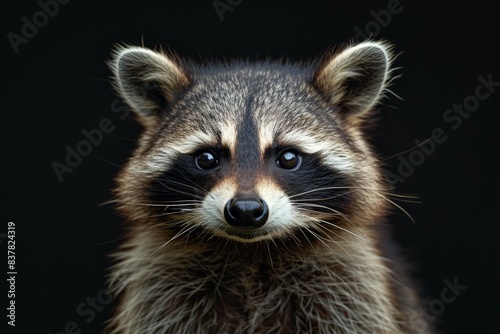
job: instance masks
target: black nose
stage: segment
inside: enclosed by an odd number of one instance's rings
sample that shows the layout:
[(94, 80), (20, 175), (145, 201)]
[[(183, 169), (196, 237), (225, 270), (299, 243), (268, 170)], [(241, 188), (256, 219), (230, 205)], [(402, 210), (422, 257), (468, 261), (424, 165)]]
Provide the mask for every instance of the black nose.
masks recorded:
[(247, 229), (261, 227), (266, 223), (269, 213), (268, 207), (265, 202), (254, 195), (242, 195), (236, 197), (229, 201), (227, 203), (224, 210), (224, 215), (228, 224), (235, 227)]

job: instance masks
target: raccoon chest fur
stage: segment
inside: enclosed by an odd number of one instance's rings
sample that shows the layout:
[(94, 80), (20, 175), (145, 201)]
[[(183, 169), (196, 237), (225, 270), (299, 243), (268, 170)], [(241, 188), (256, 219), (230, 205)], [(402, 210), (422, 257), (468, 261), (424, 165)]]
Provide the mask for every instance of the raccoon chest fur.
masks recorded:
[[(316, 250), (327, 254), (310, 254), (304, 259), (304, 255), (261, 245), (262, 249), (250, 252), (244, 249), (230, 249), (235, 253), (227, 255), (218, 255), (211, 252), (204, 254), (196, 250), (173, 251), (169, 257), (146, 266), (141, 265), (141, 272), (137, 272), (130, 259), (124, 267), (117, 271), (118, 277), (132, 277), (133, 281), (114, 283), (128, 285), (121, 307), (130, 311), (122, 315), (137, 320), (133, 323), (125, 319), (120, 320), (131, 325), (125, 332), (139, 332), (146, 327), (150, 333), (357, 333), (401, 333), (401, 327), (394, 317), (401, 311), (396, 309), (397, 301), (392, 299), (386, 275), (388, 274), (380, 258), (354, 250), (348, 255), (332, 256), (332, 250), (318, 246)], [(351, 258), (359, 257), (361, 261), (354, 265)], [(339, 249), (339, 254), (345, 252)]]
[(106, 330), (113, 334), (158, 333), (378, 333), (430, 333), (421, 328), (420, 306), (404, 272), (387, 255), (382, 247), (387, 237), (382, 231), (393, 202), (376, 154), (371, 149), (364, 130), (373, 120), (376, 106), (383, 97), (391, 80), (391, 48), (384, 43), (364, 42), (324, 56), (321, 60), (298, 64), (282, 61), (208, 63), (201, 64), (140, 47), (121, 47), (116, 50), (110, 63), (116, 89), (133, 111), (144, 129), (134, 153), (118, 175), (114, 192), (118, 212), (124, 219), (124, 239), (113, 255), (115, 263), (110, 270), (109, 287), (116, 297), (116, 310)]

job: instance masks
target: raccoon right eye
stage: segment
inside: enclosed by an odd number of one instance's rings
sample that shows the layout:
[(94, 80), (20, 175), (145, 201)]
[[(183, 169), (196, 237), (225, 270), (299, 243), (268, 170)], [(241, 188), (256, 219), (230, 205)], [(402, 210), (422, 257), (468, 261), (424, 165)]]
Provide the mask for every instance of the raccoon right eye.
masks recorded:
[(297, 168), (300, 164), (301, 160), (300, 156), (296, 151), (288, 149), (283, 151), (278, 155), (276, 162), (278, 166), (284, 169), (289, 169), (289, 170)]
[(209, 151), (202, 151), (195, 157), (195, 161), (196, 165), (199, 169), (206, 170), (212, 169), (217, 167), (219, 165), (219, 161), (217, 157), (213, 152)]

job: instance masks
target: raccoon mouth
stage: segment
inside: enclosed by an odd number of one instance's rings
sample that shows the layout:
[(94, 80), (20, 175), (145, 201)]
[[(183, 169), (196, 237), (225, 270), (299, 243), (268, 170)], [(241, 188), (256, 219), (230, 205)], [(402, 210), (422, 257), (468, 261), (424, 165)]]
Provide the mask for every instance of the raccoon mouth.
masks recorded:
[(239, 230), (232, 228), (226, 228), (219, 230), (217, 234), (224, 237), (238, 241), (245, 242), (254, 242), (268, 239), (272, 239), (270, 231), (258, 228), (249, 230)]

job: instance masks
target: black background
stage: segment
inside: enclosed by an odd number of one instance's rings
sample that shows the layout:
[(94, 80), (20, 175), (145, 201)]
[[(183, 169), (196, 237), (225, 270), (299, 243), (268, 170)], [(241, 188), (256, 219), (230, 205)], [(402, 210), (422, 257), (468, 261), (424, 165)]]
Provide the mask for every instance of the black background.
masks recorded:
[[(222, 22), (211, 1), (197, 2), (179, 0), (161, 4), (149, 1), (105, 3), (74, 1), (59, 6), (59, 11), (15, 52), (6, 35), (10, 32), (21, 35), (24, 16), (33, 23), (33, 15), (42, 9), (36, 1), (19, 1), (2, 7), (1, 118), (1, 233), (6, 233), (8, 220), (16, 223), (17, 280), (16, 285), (16, 331), (20, 333), (62, 333), (67, 323), (74, 320), (83, 333), (98, 333), (110, 310), (109, 304), (90, 321), (89, 314), (82, 316), (76, 311), (79, 305), (96, 296), (103, 287), (108, 253), (116, 246), (120, 219), (114, 215), (112, 207), (98, 205), (109, 199), (114, 176), (133, 148), (140, 129), (131, 116), (121, 120), (111, 107), (116, 98), (108, 81), (109, 72), (104, 64), (114, 44), (123, 42), (151, 47), (162, 45), (190, 57), (210, 56), (214, 58), (284, 56), (293, 59), (306, 59), (321, 54), (331, 46), (345, 43), (355, 37), (355, 28), (370, 29), (374, 39), (385, 39), (393, 43), (399, 56), (395, 63), (402, 75), (391, 89), (404, 100), (392, 97), (382, 105), (377, 127), (373, 134), (373, 145), (383, 158), (414, 148), (414, 141), (428, 139), (435, 128), (442, 128), (447, 137), (404, 182), (397, 185), (396, 193), (419, 195), (420, 204), (398, 202), (414, 217), (415, 225), (399, 211), (392, 218), (396, 237), (420, 270), (414, 271), (428, 297), (440, 299), (445, 279), (468, 287), (433, 320), (447, 333), (494, 333), (498, 328), (499, 303), (498, 242), (498, 160), (500, 96), (500, 86), (454, 131), (442, 118), (445, 111), (475, 93), (479, 75), (500, 82), (500, 6), (493, 1), (439, 4), (435, 2), (400, 0), (401, 11), (384, 24), (377, 23), (371, 11), (385, 10), (391, 1), (367, 1), (359, 2), (317, 1), (258, 3), (246, 0), (224, 13)], [(67, 144), (74, 148), (84, 137), (81, 131), (95, 129), (103, 118), (109, 118), (115, 127), (71, 173), (64, 174), (60, 183), (51, 168), (52, 161), (64, 162)], [(386, 161), (388, 170), (396, 173), (401, 160), (397, 156)], [(6, 240), (3, 235), (0, 246), (6, 262)], [(2, 301), (6, 301), (7, 287), (2, 279)], [(2, 326), (7, 322), (2, 306)]]

